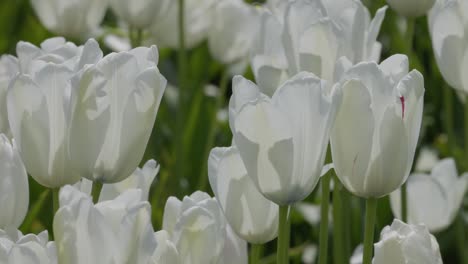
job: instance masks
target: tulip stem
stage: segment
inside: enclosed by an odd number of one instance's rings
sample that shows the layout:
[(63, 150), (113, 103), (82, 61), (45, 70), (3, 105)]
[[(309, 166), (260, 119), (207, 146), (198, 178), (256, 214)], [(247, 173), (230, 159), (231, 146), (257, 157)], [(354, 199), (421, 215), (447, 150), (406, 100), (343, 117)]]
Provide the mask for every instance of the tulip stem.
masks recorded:
[(132, 49), (133, 48), (135, 48), (141, 46), (142, 42), (143, 34), (143, 30), (138, 28), (130, 27), (129, 30), (129, 37)]
[(28, 213), (20, 228), (19, 229), (24, 233), (31, 233), (31, 226), (33, 222), (34, 221), (35, 221), (38, 215), (41, 211), (45, 201), (46, 201), (48, 196), (49, 196), (50, 190), (51, 189), (45, 189), (39, 196), (34, 203), (28, 212)]
[(405, 36), (405, 38), (407, 41), (408, 54), (411, 54), (413, 50), (414, 31), (415, 26), (415, 22), (413, 18), (407, 18), (406, 23), (407, 21), (407, 26)]
[(407, 206), (407, 186), (406, 181), (401, 187), (400, 191), (401, 199), (401, 213), (402, 221), (406, 223), (407, 223), (407, 211), (408, 213)]
[(60, 188), (56, 188), (52, 189), (53, 210), (54, 214), (58, 211), (59, 207), (59, 192)]
[(251, 244), (250, 251), (249, 260), (250, 258), (249, 264), (258, 264), (262, 254), (262, 244)]
[[(444, 123), (446, 132), (447, 134), (447, 141), (449, 152), (450, 153), (452, 153), (454, 145), (454, 140), (455, 138), (454, 134), (453, 107), (453, 93), (452, 88), (447, 85), (443, 87), (443, 94), (444, 104), (445, 112), (444, 110), (445, 118)], [(466, 120), (466, 115), (465, 113), (465, 119)], [(465, 123), (466, 124), (467, 122), (465, 121)]]
[(333, 245), (334, 263), (340, 264), (341, 263), (345, 263), (347, 258), (344, 254), (344, 234), (343, 203), (341, 195), (342, 195), (341, 191), (343, 187), (340, 181), (336, 175), (332, 178), (334, 179), (333, 200)]
[(466, 254), (467, 249), (465, 245), (465, 235), (464, 220), (462, 214), (460, 213), (457, 220), (456, 225), (456, 229), (458, 245), (459, 259), (459, 263), (464, 264), (468, 264), (468, 260)]
[(331, 172), (329, 172), (321, 178), (321, 184), (322, 191), (321, 208), (321, 219), (320, 224), (319, 245), (319, 264), (327, 264), (328, 248), (328, 220), (330, 188), (330, 184)]
[(465, 159), (468, 158), (468, 102), (465, 102), (464, 107), (465, 112), (464, 115), (464, 128), (465, 136), (464, 140), (465, 146)]
[(278, 228), (277, 251), (277, 264), (284, 264), (288, 263), (289, 238), (290, 230), (289, 232), (290, 226), (290, 217), (288, 216), (289, 212), (289, 205), (279, 205), (279, 224)]
[(102, 189), (103, 185), (102, 183), (98, 181), (94, 181), (92, 185), (92, 189), (91, 193), (93, 201), (94, 204), (98, 203), (100, 194)]
[(378, 200), (375, 198), (368, 198), (366, 201), (365, 227), (364, 240), (363, 259), (362, 264), (371, 264), (373, 248), (375, 225), (377, 206)]

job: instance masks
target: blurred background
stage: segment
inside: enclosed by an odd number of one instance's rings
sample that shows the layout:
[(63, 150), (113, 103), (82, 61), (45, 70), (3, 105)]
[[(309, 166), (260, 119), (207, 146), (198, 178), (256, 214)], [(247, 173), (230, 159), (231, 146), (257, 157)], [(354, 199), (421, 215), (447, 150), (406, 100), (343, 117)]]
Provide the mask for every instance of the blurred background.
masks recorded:
[[(159, 69), (169, 81), (171, 88), (167, 90), (158, 114), (152, 136), (141, 164), (152, 158), (161, 163), (161, 170), (151, 190), (150, 199), (153, 209), (153, 221), (155, 230), (160, 229), (165, 202), (169, 196), (182, 197), (200, 189), (212, 193), (208, 183), (207, 172), (207, 158), (212, 146), (230, 146), (232, 136), (228, 125), (226, 108), (230, 94), (230, 80), (223, 80), (226, 68), (211, 57), (206, 41), (188, 51), (188, 89), (186, 112), (182, 132), (177, 124), (177, 99), (178, 93), (177, 50), (160, 49)], [(453, 89), (448, 89), (438, 70), (434, 57), (426, 17), (417, 18), (416, 22), (413, 50), (407, 45), (404, 36), (406, 29), (405, 21), (392, 10), (388, 9), (380, 32), (379, 39), (383, 46), (381, 59), (396, 53), (404, 53), (409, 56), (411, 68), (416, 68), (424, 75), (426, 88), (423, 125), (420, 137), (419, 150), (422, 146), (431, 148), (437, 152), (439, 157), (453, 156), (457, 161), (459, 173), (468, 171), (468, 159), (463, 151), (463, 118), (463, 106)], [(42, 26), (28, 0), (0, 0), (0, 54), (15, 54), (16, 43), (21, 40), (38, 45), (47, 38), (54, 36)], [(21, 229), (25, 232), (37, 233), (46, 228), (51, 230), (52, 220), (52, 208), (51, 195), (30, 177), (30, 210), (39, 210), (38, 201), (44, 202), (43, 212), (33, 219), (28, 215)], [(319, 230), (317, 221), (305, 221), (302, 214), (293, 211), (291, 248), (292, 263), (301, 263), (303, 249), (308, 245), (317, 243)], [(345, 224), (349, 225), (345, 249), (346, 257), (350, 257), (355, 247), (362, 241), (363, 211), (363, 200), (353, 197), (342, 188), (341, 199), (343, 208), (350, 211), (351, 218), (345, 220)], [(456, 224), (446, 230), (436, 234), (445, 263), (458, 263), (456, 245)], [(451, 93), (451, 102), (454, 119), (454, 140), (450, 154), (447, 141), (444, 99), (448, 97), (442, 93)], [(377, 226), (378, 230), (391, 223), (393, 216), (390, 209), (388, 198), (384, 198), (379, 201)], [(102, 27), (110, 30), (118, 25), (117, 17), (108, 9)], [(384, 0), (368, 0), (364, 2), (373, 16), (376, 10), (386, 4)], [(312, 205), (321, 204), (317, 189), (306, 201)], [(275, 253), (275, 242), (270, 242), (265, 249), (265, 256)], [(175, 156), (173, 150), (176, 144), (181, 144), (181, 155)], [(219, 85), (226, 82), (227, 88), (219, 97)], [(104, 52), (108, 53), (112, 51), (103, 44), (103, 39), (98, 39)], [(248, 78), (254, 79), (249, 68), (244, 75)]]

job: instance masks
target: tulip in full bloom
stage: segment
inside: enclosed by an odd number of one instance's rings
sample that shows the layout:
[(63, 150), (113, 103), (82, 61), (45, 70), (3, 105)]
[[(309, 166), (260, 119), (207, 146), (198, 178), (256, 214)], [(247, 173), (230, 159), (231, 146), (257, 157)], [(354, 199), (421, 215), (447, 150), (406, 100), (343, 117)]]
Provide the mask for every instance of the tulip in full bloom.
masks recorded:
[(14, 229), (0, 230), (0, 263), (5, 264), (17, 264), (21, 263), (28, 264), (57, 264), (57, 253), (55, 243), (51, 241), (48, 241), (48, 232), (44, 231), (37, 235), (31, 234), (24, 235), (18, 230)]
[(468, 1), (464, 0), (455, 0), (453, 1), (438, 1), (429, 14), (429, 25), (435, 57), (440, 71), (446, 82), (455, 89), (464, 93), (468, 93), (468, 76), (466, 73), (468, 69), (468, 43), (466, 40), (468, 36), (468, 23), (465, 22), (468, 15)]
[(196, 264), (201, 263), (214, 264), (218, 263), (229, 264), (247, 264), (247, 247), (246, 242), (237, 237), (227, 223), (217, 201), (205, 193), (197, 191), (191, 195), (186, 197), (181, 201), (174, 197), (170, 197), (167, 201), (164, 211), (163, 224), (163, 232), (167, 232), (167, 234), (156, 233), (158, 240), (164, 243), (164, 249), (154, 255), (161, 261), (161, 256), (171, 259), (179, 259), (179, 263)]
[(20, 226), (28, 210), (29, 198), (29, 191), (27, 175), (24, 165), (17, 151), (15, 143), (11, 144), (8, 138), (4, 134), (0, 134), (0, 203), (2, 207), (0, 214), (0, 229), (4, 229), (10, 227), (16, 228)]
[(124, 21), (131, 27), (133, 27), (141, 29), (149, 27), (157, 16), (165, 12), (165, 6), (172, 0), (140, 0), (136, 1), (120, 0), (110, 0), (110, 6), (117, 16)]
[(436, 0), (386, 0), (386, 1), (390, 6), (393, 9), (399, 14), (404, 16), (407, 17), (416, 17), (424, 15), (429, 11), (434, 4)]
[(311, 73), (301, 72), (290, 79), (277, 89), (271, 98), (261, 92), (255, 84), (239, 76), (234, 77), (233, 86), (233, 94), (230, 105), (230, 121), (235, 143), (237, 147), (248, 174), (256, 185), (259, 191), (268, 199), (280, 205), (287, 205), (302, 200), (310, 194), (318, 182), (324, 162), (329, 136), (341, 98), (341, 93), (339, 88), (328, 91), (325, 82)]
[(19, 70), (18, 65), (18, 61), (16, 57), (9, 55), (4, 55), (0, 57), (0, 132), (6, 135), (10, 135), (10, 131), (7, 113), (7, 93), (10, 82), (15, 76)]
[(277, 234), (278, 224), (278, 206), (265, 198), (257, 189), (253, 182), (248, 175), (242, 160), (236, 147), (232, 146), (227, 148), (214, 148), (211, 152), (208, 161), (208, 174), (211, 187), (230, 225), (239, 236), (250, 243), (261, 244), (265, 243), (275, 238)]
[(158, 51), (155, 45), (150, 47), (140, 47), (126, 52), (112, 53), (99, 60), (96, 64), (90, 65), (72, 80), (72, 104), (71, 109), (69, 152), (72, 166), (80, 176), (105, 183), (114, 183), (124, 180), (136, 169), (144, 154), (155, 120), (158, 108), (167, 83), (166, 79), (161, 75), (157, 67), (158, 59)]
[(443, 264), (441, 257), (438, 243), (434, 236), (429, 233), (427, 228), (423, 225), (408, 225), (395, 218), (391, 226), (387, 226), (382, 230), (380, 240), (379, 242), (374, 244), (375, 252), (373, 264), (404, 264), (408, 263), (417, 264)]
[(83, 46), (78, 47), (62, 38), (52, 38), (43, 42), (40, 48), (25, 42), (18, 42), (17, 51), (20, 73), (11, 82), (7, 97), (8, 117), (11, 131), (17, 143), (19, 152), (30, 175), (41, 184), (50, 188), (55, 188), (78, 181), (80, 177), (70, 170), (68, 155), (68, 143), (69, 119), (68, 114), (70, 110), (70, 79), (86, 64), (94, 63), (102, 57), (102, 53), (96, 41), (90, 40)]
[(360, 63), (346, 70), (337, 86), (341, 87), (343, 92), (343, 101), (337, 116), (334, 128), (331, 134), (331, 150), (336, 173), (341, 182), (351, 193), (366, 198), (384, 196), (399, 188), (406, 180), (411, 169), (421, 124), (423, 105), (424, 86), (423, 77), (416, 69), (408, 73), (408, 61), (405, 55), (394, 55), (384, 61), (379, 65), (373, 62), (366, 62)]
[(108, 5), (108, 0), (32, 0), (31, 4), (42, 24), (49, 30), (56, 34), (72, 38), (81, 39), (89, 37), (95, 33), (103, 19)]
[[(468, 173), (464, 173), (460, 178), (458, 175), (455, 163), (453, 159), (444, 159), (437, 163), (430, 175), (416, 173), (411, 175), (408, 179), (407, 183), (408, 223), (413, 224), (424, 223), (431, 232), (436, 232), (441, 231), (449, 226), (454, 220), (457, 215), (462, 204), (463, 199), (468, 187)], [(401, 217), (401, 208), (400, 194), (399, 190), (391, 194), (390, 199), (393, 214), (399, 218)]]
[(113, 263), (117, 264), (132, 263), (149, 263), (156, 246), (156, 242), (151, 222), (151, 205), (146, 201), (142, 201), (141, 190), (129, 190), (112, 200), (101, 202), (94, 206), (91, 197), (68, 185), (60, 189), (60, 207), (54, 218), (53, 228), (56, 241), (59, 263), (79, 264), (84, 263)]

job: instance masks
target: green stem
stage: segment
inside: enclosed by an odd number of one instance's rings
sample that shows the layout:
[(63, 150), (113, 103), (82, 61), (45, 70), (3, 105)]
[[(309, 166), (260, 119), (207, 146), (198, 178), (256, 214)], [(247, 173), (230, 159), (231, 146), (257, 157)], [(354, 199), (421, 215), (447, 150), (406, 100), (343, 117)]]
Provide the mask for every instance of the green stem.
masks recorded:
[[(454, 141), (455, 137), (454, 132), (454, 123), (453, 116), (454, 118), (453, 107), (453, 92), (452, 88), (447, 85), (443, 87), (443, 94), (445, 121), (444, 119), (445, 130), (447, 134), (447, 141), (448, 145), (449, 153), (452, 153), (454, 145)], [(466, 119), (466, 114), (465, 117)], [(466, 125), (466, 120), (465, 123)]]
[(20, 230), (24, 233), (31, 233), (31, 226), (33, 222), (37, 217), (39, 213), (40, 213), (45, 201), (49, 195), (50, 191), (50, 189), (45, 189), (40, 195), (33, 205), (32, 206), (27, 215), (20, 228)]
[(344, 230), (343, 225), (344, 225), (342, 200), (341, 193), (342, 186), (341, 183), (336, 175), (334, 175), (333, 203), (333, 245), (334, 263), (340, 264), (345, 263), (347, 258), (344, 254)]
[(60, 188), (55, 188), (53, 189), (52, 190), (53, 209), (55, 215), (56, 211), (57, 212), (60, 206), (59, 203), (59, 192)]
[(102, 183), (98, 181), (94, 181), (92, 187), (91, 196), (92, 194), (93, 202), (94, 204), (98, 203), (100, 194), (102, 189), (103, 185)]
[(377, 202), (378, 202), (376, 198), (368, 198), (366, 201), (365, 227), (364, 239), (364, 243), (363, 260), (362, 264), (371, 264), (372, 259), (373, 247), (374, 237), (375, 225), (377, 206)]
[(278, 228), (277, 251), (277, 264), (284, 264), (288, 263), (289, 238), (289, 234), (290, 222), (288, 215), (289, 211), (289, 205), (279, 205), (279, 224)]
[(321, 208), (321, 220), (320, 224), (319, 245), (319, 264), (327, 264), (328, 248), (328, 218), (329, 206), (330, 184), (331, 172), (329, 172), (321, 178), (321, 184), (322, 191)]
[(401, 213), (402, 221), (406, 223), (407, 223), (407, 211), (408, 213), (407, 206), (407, 186), (406, 181), (401, 187), (400, 191), (401, 201)]
[(465, 246), (465, 235), (464, 220), (462, 214), (460, 213), (458, 217), (456, 225), (457, 241), (458, 246), (459, 258), (460, 259), (459, 263), (464, 264), (468, 264), (468, 259), (466, 253), (467, 249)]
[(130, 27), (129, 30), (129, 37), (131, 44), (132, 48), (135, 48), (141, 46), (142, 43), (143, 31), (142, 29), (134, 28), (135, 27)]
[(249, 259), (249, 264), (258, 264), (262, 254), (262, 244), (251, 244)]
[(465, 102), (464, 107), (465, 112), (464, 115), (464, 128), (465, 136), (464, 140), (465, 146), (465, 158), (468, 158), (468, 102)]
[[(215, 106), (211, 120), (210, 126), (208, 129), (207, 141), (204, 150), (204, 157), (208, 158), (209, 153), (215, 142), (217, 132), (218, 128), (217, 114), (219, 110), (223, 107), (223, 103), (225, 98), (225, 96), (229, 81), (229, 73), (226, 69), (222, 74), (219, 86), (219, 92), (216, 98)], [(205, 190), (206, 188), (208, 178), (207, 175), (207, 169), (208, 163), (204, 162), (202, 166), (201, 174), (199, 176), (198, 190)]]
[(182, 179), (183, 175), (184, 161), (183, 157), (184, 157), (183, 135), (185, 120), (185, 113), (187, 86), (186, 88), (187, 76), (186, 70), (187, 64), (187, 56), (185, 46), (185, 37), (184, 0), (178, 0), (179, 6), (178, 14), (179, 38), (178, 61), (179, 95), (177, 115), (177, 124), (175, 142), (175, 160), (174, 164), (175, 168), (175, 177), (178, 179)]
[(413, 50), (414, 33), (415, 23), (413, 18), (407, 18), (407, 26), (405, 36), (405, 38), (407, 41), (408, 54), (411, 54)]

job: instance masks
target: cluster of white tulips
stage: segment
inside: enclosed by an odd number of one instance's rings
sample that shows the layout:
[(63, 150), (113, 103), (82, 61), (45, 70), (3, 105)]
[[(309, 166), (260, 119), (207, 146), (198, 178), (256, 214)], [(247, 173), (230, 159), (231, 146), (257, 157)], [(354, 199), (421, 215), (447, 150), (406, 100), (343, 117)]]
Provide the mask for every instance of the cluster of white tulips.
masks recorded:
[[(31, 4), (43, 26), (57, 36), (45, 40), (38, 46), (22, 41), (17, 43), (15, 55), (3, 55), (0, 59), (0, 264), (196, 264), (289, 263), (295, 232), (291, 227), (293, 211), (297, 211), (312, 225), (320, 225), (319, 239), (301, 250), (303, 263), (331, 263), (329, 251), (333, 250), (335, 263), (384, 264), (440, 264), (442, 260), (438, 242), (433, 234), (447, 229), (460, 219), (459, 261), (466, 264), (464, 220), (460, 209), (468, 187), (468, 174), (459, 175), (455, 159), (448, 157), (439, 161), (438, 156), (427, 149), (418, 150), (423, 113), (425, 88), (423, 74), (411, 68), (407, 55), (397, 54), (381, 59), (382, 44), (377, 39), (388, 9), (384, 5), (373, 16), (360, 0), (271, 0), (255, 5), (239, 0), (31, 0)], [(214, 60), (225, 67), (219, 89), (211, 87), (217, 100), (217, 121), (225, 113), (227, 126), (233, 136), (230, 146), (215, 147), (214, 138), (208, 147), (204, 178), (215, 197), (201, 190), (178, 199), (175, 194), (167, 199), (162, 215), (154, 214), (155, 204), (151, 197), (156, 181), (161, 166), (153, 159), (143, 161), (160, 106), (175, 91), (176, 112), (175, 174), (168, 177), (183, 177), (185, 133), (191, 80), (186, 51), (204, 42)], [(390, 7), (402, 17), (408, 31), (412, 30), (414, 19), (427, 14), (434, 55), (444, 79), (464, 100), (468, 87), (468, 0), (387, 0)], [(357, 209), (364, 219), (361, 244), (346, 258), (341, 248), (343, 236), (333, 236), (333, 247), (329, 246), (329, 230), (339, 235), (346, 217), (339, 193), (344, 189), (353, 196), (365, 200), (365, 210)], [(51, 193), (50, 203), (54, 214), (52, 229), (23, 235), (19, 228), (33, 221), (26, 216), (49, 214), (42, 202), (30, 201), (29, 183), (32, 179)], [(175, 49), (178, 53), (177, 89), (170, 85), (158, 67), (160, 48)], [(375, 223), (379, 199), (388, 196), (395, 220), (380, 231)], [(100, 26), (107, 11), (119, 18), (119, 28), (112, 30)], [(269, 247), (275, 257), (268, 263), (263, 245), (276, 239), (276, 251)], [(225, 90), (232, 79), (232, 94), (223, 113)], [(312, 195), (318, 197), (320, 208), (303, 201)], [(208, 137), (215, 138), (216, 124), (208, 132)], [(104, 55), (104, 45), (115, 52)], [(250, 69), (252, 79), (242, 75)]]

